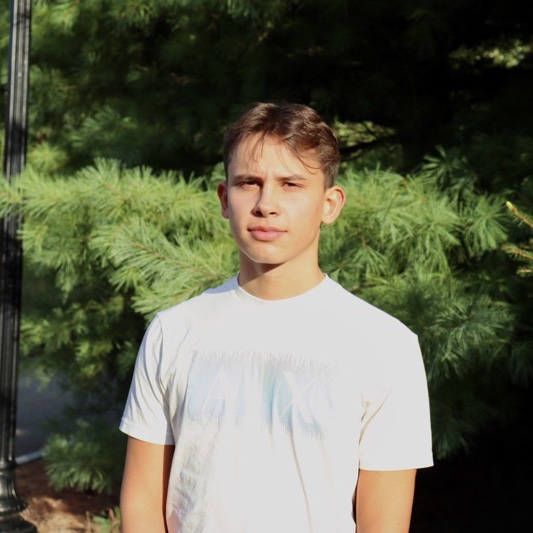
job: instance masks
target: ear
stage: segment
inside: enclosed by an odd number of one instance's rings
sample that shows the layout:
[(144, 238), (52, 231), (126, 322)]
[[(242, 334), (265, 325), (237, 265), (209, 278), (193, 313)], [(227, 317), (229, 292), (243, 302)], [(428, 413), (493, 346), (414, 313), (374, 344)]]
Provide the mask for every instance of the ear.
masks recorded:
[(229, 213), (227, 193), (227, 188), (228, 186), (227, 181), (222, 181), (224, 182), (219, 183), (217, 189), (218, 196), (221, 204), (221, 213), (224, 218), (229, 219)]
[(335, 185), (327, 189), (325, 193), (324, 206), (322, 220), (323, 223), (330, 224), (336, 220), (340, 214), (344, 205), (346, 196), (344, 190), (339, 186)]

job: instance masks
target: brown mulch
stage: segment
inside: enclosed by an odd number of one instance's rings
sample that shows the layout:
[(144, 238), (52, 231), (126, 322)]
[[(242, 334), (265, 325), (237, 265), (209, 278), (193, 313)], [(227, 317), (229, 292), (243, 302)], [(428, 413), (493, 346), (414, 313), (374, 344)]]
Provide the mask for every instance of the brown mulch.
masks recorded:
[(95, 533), (101, 530), (93, 521), (94, 517), (102, 516), (110, 516), (118, 502), (118, 497), (91, 493), (81, 493), (71, 490), (64, 490), (58, 491), (49, 486), (42, 460), (38, 459), (18, 466), (15, 475), (17, 491), (18, 495), (26, 500), (28, 504), (27, 508), (21, 513), (22, 517), (36, 526), (39, 533)]

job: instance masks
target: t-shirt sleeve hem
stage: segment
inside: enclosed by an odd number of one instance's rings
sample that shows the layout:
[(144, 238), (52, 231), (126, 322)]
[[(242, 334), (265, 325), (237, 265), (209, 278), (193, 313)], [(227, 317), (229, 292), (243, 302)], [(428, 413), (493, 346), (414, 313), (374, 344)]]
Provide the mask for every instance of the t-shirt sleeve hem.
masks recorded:
[(421, 460), (419, 457), (416, 461), (399, 463), (398, 462), (390, 463), (366, 463), (360, 463), (360, 470), (379, 471), (395, 471), (402, 470), (419, 469), (432, 467), (434, 464), (432, 456)]
[(147, 429), (140, 428), (135, 426), (128, 421), (123, 419), (119, 426), (119, 430), (131, 437), (150, 443), (154, 444), (167, 445), (173, 445), (174, 441), (172, 435), (154, 435), (154, 432)]

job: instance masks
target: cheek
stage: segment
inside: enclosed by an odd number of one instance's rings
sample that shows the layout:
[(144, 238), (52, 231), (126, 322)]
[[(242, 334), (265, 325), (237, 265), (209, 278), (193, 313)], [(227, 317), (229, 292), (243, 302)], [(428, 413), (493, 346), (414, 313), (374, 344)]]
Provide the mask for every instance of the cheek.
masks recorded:
[(240, 200), (233, 198), (235, 197), (229, 197), (228, 200), (226, 211), (232, 218), (238, 217), (242, 214), (243, 210), (243, 206), (242, 201), (238, 201)]
[(250, 211), (246, 204), (241, 201), (237, 201), (233, 198), (229, 200), (226, 209), (226, 217), (229, 221), (231, 227), (235, 229), (240, 226), (245, 225)]
[(305, 202), (298, 206), (297, 212), (295, 212), (301, 220), (305, 219), (311, 224), (316, 223), (320, 223), (325, 213), (324, 212), (325, 209), (323, 204), (319, 202)]

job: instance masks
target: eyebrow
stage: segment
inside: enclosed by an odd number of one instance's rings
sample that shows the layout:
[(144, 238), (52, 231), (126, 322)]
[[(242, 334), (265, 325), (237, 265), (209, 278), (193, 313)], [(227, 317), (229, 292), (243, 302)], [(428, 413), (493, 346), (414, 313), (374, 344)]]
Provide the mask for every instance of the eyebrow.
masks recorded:
[[(297, 174), (290, 174), (292, 175), (281, 176), (277, 176), (273, 179), (280, 181), (292, 180), (290, 181), (308, 181), (310, 178)], [(234, 181), (238, 180), (251, 179), (265, 179), (259, 175), (251, 174), (240, 174), (232, 177)]]

